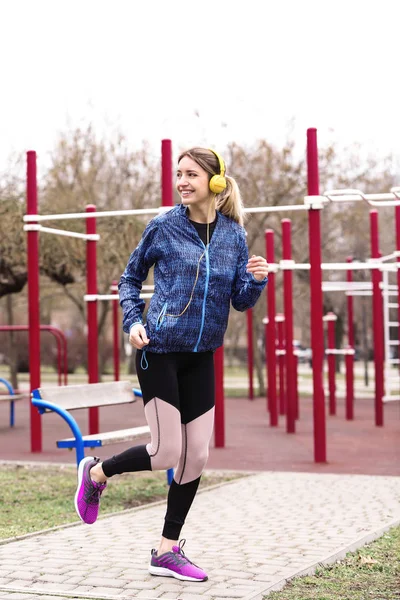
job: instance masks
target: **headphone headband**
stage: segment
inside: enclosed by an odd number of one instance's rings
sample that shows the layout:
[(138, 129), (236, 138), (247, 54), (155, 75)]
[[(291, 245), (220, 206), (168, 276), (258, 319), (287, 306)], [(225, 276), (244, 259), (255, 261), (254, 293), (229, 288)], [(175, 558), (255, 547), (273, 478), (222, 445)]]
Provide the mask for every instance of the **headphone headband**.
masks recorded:
[(219, 153), (214, 150), (210, 148), (207, 149), (212, 152), (217, 158), (218, 160), (220, 173), (219, 174), (223, 177), (225, 176), (226, 168), (225, 169), (225, 164), (223, 159), (219, 154)]

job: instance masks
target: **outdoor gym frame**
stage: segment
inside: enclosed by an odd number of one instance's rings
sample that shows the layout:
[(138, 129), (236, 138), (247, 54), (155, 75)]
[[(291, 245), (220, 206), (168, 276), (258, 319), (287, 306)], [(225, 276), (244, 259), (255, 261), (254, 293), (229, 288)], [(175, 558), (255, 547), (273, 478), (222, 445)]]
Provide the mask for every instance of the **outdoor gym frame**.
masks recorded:
[[(40, 387), (39, 262), (39, 231), (52, 234), (69, 235), (86, 240), (87, 254), (87, 293), (84, 299), (88, 302), (87, 315), (88, 337), (88, 383), (97, 383), (98, 377), (97, 301), (111, 297), (97, 295), (96, 246), (99, 237), (96, 233), (96, 218), (129, 215), (154, 215), (173, 206), (172, 170), (172, 148), (170, 140), (162, 140), (162, 206), (158, 209), (146, 209), (96, 212), (96, 207), (92, 205), (86, 206), (86, 213), (77, 213), (62, 215), (37, 215), (36, 152), (27, 152), (27, 214), (24, 218), (28, 239), (28, 276), (30, 383), (31, 391)], [(347, 202), (362, 201), (374, 207), (395, 206), (397, 227), (397, 252), (400, 253), (400, 197), (399, 188), (394, 188), (390, 193), (378, 194), (366, 194), (353, 190), (335, 190), (320, 196), (319, 184), (317, 130), (312, 128), (307, 131), (308, 194), (302, 204), (283, 206), (257, 207), (245, 209), (248, 213), (271, 212), (308, 211), (309, 235), (310, 277), (311, 342), (313, 361), (313, 409), (314, 431), (314, 460), (318, 463), (326, 463), (326, 425), (323, 383), (324, 342), (323, 323), (322, 268), (337, 269), (337, 265), (322, 265), (320, 212), (328, 202)], [(215, 352), (216, 383), (215, 442), (216, 447), (224, 446), (223, 347)], [(374, 320), (376, 386), (375, 401), (378, 426), (383, 424), (382, 398), (383, 394), (383, 375), (376, 366), (383, 361), (383, 325), (380, 317)], [(284, 265), (272, 265), (267, 293), (269, 316), (273, 305), (274, 278), (277, 268), (283, 266), (287, 289), (291, 288), (292, 269), (304, 267), (294, 263), (289, 256), (284, 256)], [(86, 219), (86, 235), (43, 227), (39, 222), (75, 218)], [(31, 452), (40, 452), (42, 448), (41, 421), (39, 413), (31, 405)], [(293, 388), (295, 368), (292, 343), (288, 345), (293, 325), (288, 324), (286, 335), (287, 386), (291, 391), (291, 398), (295, 397)], [(276, 331), (274, 318), (269, 318), (267, 329), (267, 355), (271, 365), (276, 365), (275, 348)], [(271, 425), (277, 425), (276, 381), (269, 374), (268, 385), (270, 390), (275, 389), (275, 401), (270, 403)], [(97, 433), (99, 429), (98, 409), (89, 409), (89, 433)], [(294, 433), (295, 406), (288, 406), (288, 430)], [(371, 265), (374, 285), (379, 291), (380, 275), (377, 265)], [(371, 255), (374, 260), (379, 258), (379, 246), (372, 245)], [(271, 248), (267, 241), (267, 259), (271, 262)], [(377, 220), (377, 211), (371, 211), (371, 221)], [(291, 299), (287, 298), (287, 312), (291, 313)], [(374, 315), (382, 315), (382, 310), (377, 306)]]

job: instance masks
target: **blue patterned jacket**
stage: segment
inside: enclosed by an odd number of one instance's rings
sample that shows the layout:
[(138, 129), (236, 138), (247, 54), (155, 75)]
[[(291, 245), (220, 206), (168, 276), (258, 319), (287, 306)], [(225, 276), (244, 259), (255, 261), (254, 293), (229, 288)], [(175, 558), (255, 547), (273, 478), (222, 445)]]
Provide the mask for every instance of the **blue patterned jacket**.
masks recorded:
[[(248, 254), (244, 228), (231, 219), (220, 213), (210, 242), (207, 249), (187, 216), (187, 207), (179, 204), (169, 211), (151, 220), (148, 224), (138, 245), (130, 257), (126, 268), (119, 282), (120, 303), (123, 310), (123, 330), (128, 334), (133, 324), (141, 322), (145, 303), (140, 297), (141, 288), (151, 267), (155, 266), (154, 275), (155, 289), (148, 308), (146, 329), (150, 342), (146, 349), (154, 353), (212, 351), (222, 345), (228, 321), (230, 301), (236, 310), (243, 311), (255, 305), (267, 282), (267, 277), (259, 283), (246, 269)], [(200, 264), (199, 276), (189, 308), (178, 318), (170, 315), (179, 315), (188, 303), (195, 280), (198, 261), (205, 249), (205, 254)]]

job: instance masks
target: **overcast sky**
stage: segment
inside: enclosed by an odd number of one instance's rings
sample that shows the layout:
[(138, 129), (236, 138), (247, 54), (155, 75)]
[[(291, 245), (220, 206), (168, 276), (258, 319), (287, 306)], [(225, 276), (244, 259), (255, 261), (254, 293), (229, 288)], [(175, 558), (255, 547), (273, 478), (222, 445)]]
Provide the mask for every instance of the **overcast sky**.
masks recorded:
[(133, 148), (147, 138), (157, 154), (162, 137), (171, 137), (175, 148), (204, 143), (221, 150), (228, 141), (251, 144), (259, 137), (280, 145), (286, 139), (289, 122), (294, 119), (294, 137), (301, 148), (304, 144), (306, 127), (318, 127), (320, 145), (333, 141), (346, 145), (358, 142), (377, 156), (391, 152), (400, 156), (399, 115), (399, 49), (397, 0), (335, 0), (273, 0), (139, 0), (0, 0), (0, 54), (1, 58), (0, 131), (0, 171), (4, 170), (9, 153), (37, 149), (40, 161), (45, 162), (61, 130), (92, 122), (100, 132), (119, 127), (127, 136)]

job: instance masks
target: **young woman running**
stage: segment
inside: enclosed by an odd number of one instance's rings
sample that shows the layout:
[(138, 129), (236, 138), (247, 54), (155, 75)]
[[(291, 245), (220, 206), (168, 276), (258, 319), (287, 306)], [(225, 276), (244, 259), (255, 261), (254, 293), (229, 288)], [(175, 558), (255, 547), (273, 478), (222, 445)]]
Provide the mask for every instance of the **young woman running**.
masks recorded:
[[(86, 523), (94, 523), (97, 518), (101, 494), (112, 476), (127, 472), (176, 468), (168, 494), (166, 515), (160, 543), (157, 550), (152, 550), (149, 571), (152, 575), (171, 576), (181, 580), (206, 581), (207, 574), (187, 558), (182, 549), (184, 540), (178, 544), (181, 531), (199, 485), (201, 474), (206, 464), (214, 420), (214, 376), (213, 353), (223, 342), (231, 302), (236, 310), (243, 311), (254, 306), (267, 282), (268, 266), (264, 258), (255, 255), (249, 259), (243, 223), (243, 208), (239, 190), (235, 180), (225, 175), (225, 164), (217, 152), (208, 149), (194, 148), (181, 154), (178, 161), (176, 185), (182, 203), (149, 222), (137, 247), (132, 254), (119, 283), (120, 302), (123, 310), (123, 328), (137, 352), (136, 361), (138, 377), (143, 396), (145, 414), (151, 433), (151, 442), (146, 445), (138, 445), (101, 462), (99, 458), (87, 457), (80, 462), (75, 504), (79, 517)], [(155, 289), (148, 311), (146, 325), (141, 321), (145, 303), (140, 298), (141, 287), (153, 265)]]

